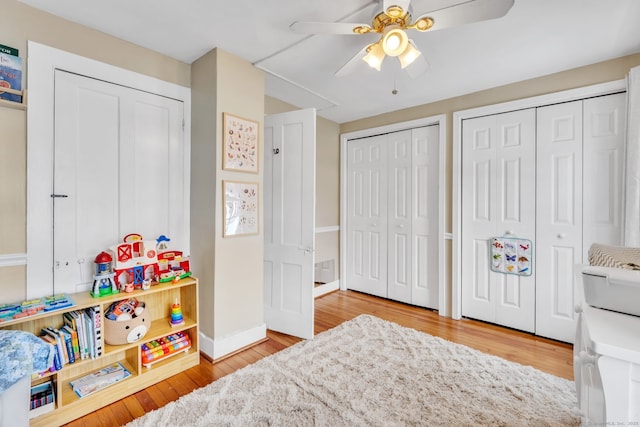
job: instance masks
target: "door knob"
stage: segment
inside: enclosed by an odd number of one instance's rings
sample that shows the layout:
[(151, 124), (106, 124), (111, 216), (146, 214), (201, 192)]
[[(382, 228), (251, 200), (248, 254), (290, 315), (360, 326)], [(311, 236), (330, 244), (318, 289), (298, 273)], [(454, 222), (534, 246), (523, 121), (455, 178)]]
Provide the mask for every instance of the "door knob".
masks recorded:
[(558, 233), (557, 237), (558, 239), (562, 239), (566, 237), (566, 234), (564, 233)]

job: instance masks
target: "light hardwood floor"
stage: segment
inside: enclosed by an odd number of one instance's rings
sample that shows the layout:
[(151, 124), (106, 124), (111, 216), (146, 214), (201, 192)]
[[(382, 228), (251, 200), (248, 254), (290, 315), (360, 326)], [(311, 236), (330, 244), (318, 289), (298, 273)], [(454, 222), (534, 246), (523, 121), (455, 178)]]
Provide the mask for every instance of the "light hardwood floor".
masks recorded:
[[(523, 364), (532, 366), (546, 372), (568, 379), (573, 379), (572, 345), (542, 338), (501, 327), (467, 319), (457, 321), (441, 317), (432, 311), (351, 291), (336, 291), (315, 300), (315, 332), (319, 333), (362, 314), (369, 314), (455, 342)], [(266, 341), (213, 363), (202, 357), (200, 365), (181, 373), (66, 425), (71, 427), (120, 426), (152, 410), (156, 409), (188, 393), (247, 365), (296, 343), (300, 339), (268, 330)]]

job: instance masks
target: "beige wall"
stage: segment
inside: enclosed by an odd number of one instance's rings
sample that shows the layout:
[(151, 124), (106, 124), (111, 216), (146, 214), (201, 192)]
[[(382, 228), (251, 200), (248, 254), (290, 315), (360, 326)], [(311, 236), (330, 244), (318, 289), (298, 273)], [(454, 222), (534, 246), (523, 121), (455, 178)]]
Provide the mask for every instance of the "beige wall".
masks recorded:
[(206, 335), (217, 340), (264, 325), (263, 306), (263, 226), (257, 235), (223, 237), (223, 209), (222, 186), (223, 180), (258, 182), (260, 191), (260, 208), (259, 223), (263, 225), (262, 204), (262, 186), (263, 152), (259, 150), (259, 174), (224, 171), (222, 167), (222, 113), (227, 112), (262, 123), (264, 115), (264, 74), (249, 63), (219, 49), (214, 49), (192, 64), (192, 167), (191, 246), (194, 269), (200, 278), (201, 331)]
[[(26, 75), (28, 71), (27, 52), (27, 41), (31, 40), (53, 47), (184, 86), (190, 86), (190, 66), (158, 53), (67, 21), (25, 5), (15, 0), (0, 0), (0, 43), (19, 49), (23, 64), (23, 88), (26, 84)], [(1, 165), (0, 173), (0, 256), (25, 254), (26, 246), (26, 111), (0, 106), (0, 126), (2, 133), (0, 148)], [(23, 265), (0, 268), (0, 303), (16, 302), (26, 297), (26, 269)]]
[[(340, 125), (321, 117), (317, 117), (316, 128), (316, 227), (330, 227), (339, 226), (340, 202), (340, 149), (339, 145)], [(336, 279), (338, 279), (339, 265), (339, 231), (317, 233), (315, 237), (315, 261), (320, 262), (335, 259)], [(274, 114), (296, 110), (299, 108), (268, 96), (265, 99), (265, 114)]]

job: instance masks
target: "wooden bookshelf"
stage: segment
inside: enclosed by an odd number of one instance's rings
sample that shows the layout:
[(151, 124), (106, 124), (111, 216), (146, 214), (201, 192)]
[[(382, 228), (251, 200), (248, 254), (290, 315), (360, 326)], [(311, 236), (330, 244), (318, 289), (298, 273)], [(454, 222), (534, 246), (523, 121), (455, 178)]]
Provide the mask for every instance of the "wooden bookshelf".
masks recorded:
[[(166, 283), (153, 285), (149, 290), (139, 290), (129, 293), (121, 293), (93, 299), (88, 292), (69, 294), (76, 305), (67, 308), (0, 323), (0, 329), (24, 330), (39, 335), (42, 328), (47, 326), (58, 328), (64, 323), (62, 315), (66, 312), (98, 306), (102, 317), (102, 337), (104, 337), (104, 314), (109, 306), (114, 302), (134, 297), (140, 301), (144, 301), (148, 317), (151, 321), (151, 325), (145, 336), (138, 342), (122, 345), (108, 345), (102, 342), (103, 354), (98, 358), (81, 360), (66, 365), (60, 370), (31, 380), (33, 385), (51, 379), (55, 390), (55, 410), (30, 419), (30, 426), (48, 426), (64, 424), (143, 389), (200, 363), (198, 336), (198, 282), (196, 278), (188, 277), (176, 283)], [(96, 371), (115, 362), (120, 362), (130, 371), (131, 376), (84, 398), (79, 398), (73, 390), (69, 383), (75, 379)], [(142, 366), (141, 353), (141, 346), (145, 343), (180, 331), (185, 332), (191, 341), (191, 348), (187, 351), (147, 367)], [(181, 326), (171, 328), (170, 321), (171, 304), (176, 300), (180, 301), (185, 322)]]

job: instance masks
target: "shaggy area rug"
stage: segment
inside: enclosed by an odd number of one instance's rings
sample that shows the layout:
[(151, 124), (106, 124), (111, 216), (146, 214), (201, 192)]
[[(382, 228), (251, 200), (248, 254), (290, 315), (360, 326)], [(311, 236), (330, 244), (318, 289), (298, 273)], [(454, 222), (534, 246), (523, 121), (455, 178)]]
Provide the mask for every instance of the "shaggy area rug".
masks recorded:
[(500, 358), (368, 315), (362, 315), (316, 336), (313, 340), (304, 341), (237, 371), (129, 423), (127, 427), (186, 426), (486, 426), (566, 426), (579, 425), (574, 383)]

